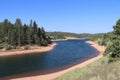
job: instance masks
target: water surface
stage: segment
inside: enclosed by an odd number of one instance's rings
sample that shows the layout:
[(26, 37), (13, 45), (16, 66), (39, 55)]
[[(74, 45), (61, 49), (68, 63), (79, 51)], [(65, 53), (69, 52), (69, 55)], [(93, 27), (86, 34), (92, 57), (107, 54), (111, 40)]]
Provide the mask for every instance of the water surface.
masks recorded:
[(6, 57), (2, 58), (1, 56), (0, 61), (0, 77), (12, 75), (17, 74), (28, 72), (37, 71), (45, 72), (48, 71), (53, 71), (59, 69), (64, 69), (64, 68), (75, 64), (80, 63), (84, 61), (93, 57), (97, 56), (99, 52), (94, 48), (90, 46), (91, 45), (85, 42), (87, 40), (67, 40), (65, 41), (56, 41), (57, 44), (55, 48), (51, 51), (45, 53), (35, 54), (34, 53), (29, 55), (29, 54), (22, 55), (16, 56)]

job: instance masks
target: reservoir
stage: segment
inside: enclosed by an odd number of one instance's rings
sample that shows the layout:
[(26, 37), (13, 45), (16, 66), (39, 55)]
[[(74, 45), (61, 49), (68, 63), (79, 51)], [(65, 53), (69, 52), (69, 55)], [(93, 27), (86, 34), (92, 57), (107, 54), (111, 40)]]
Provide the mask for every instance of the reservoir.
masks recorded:
[(24, 73), (37, 71), (41, 72), (41, 74), (51, 73), (57, 71), (68, 68), (69, 67), (73, 66), (84, 61), (94, 57), (98, 55), (99, 53), (96, 49), (91, 46), (90, 44), (86, 43), (86, 40), (84, 39), (80, 39), (82, 40), (74, 40), (58, 41), (54, 42), (57, 43), (57, 44), (54, 49), (48, 52), (35, 54), (34, 53), (32, 54), (16, 55), (17, 56), (0, 57), (0, 77), (3, 77), (13, 75)]

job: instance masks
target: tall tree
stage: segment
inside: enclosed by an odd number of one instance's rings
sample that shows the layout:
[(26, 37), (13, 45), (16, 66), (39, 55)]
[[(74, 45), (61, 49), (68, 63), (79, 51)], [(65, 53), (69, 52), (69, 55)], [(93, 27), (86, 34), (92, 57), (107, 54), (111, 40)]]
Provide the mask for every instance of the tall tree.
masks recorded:
[(23, 35), (22, 33), (23, 37), (23, 44), (28, 44), (28, 27), (29, 29), (28, 25), (24, 24), (22, 29), (23, 31)]
[(33, 43), (36, 44), (37, 44), (38, 40), (38, 34), (37, 36), (38, 31), (38, 27), (36, 21), (34, 21), (33, 24), (33, 33), (34, 31), (33, 38)]
[(29, 27), (27, 34), (28, 32), (28, 42), (31, 46), (32, 43), (32, 39), (33, 31), (33, 23), (31, 19)]
[[(22, 23), (20, 19), (18, 17), (13, 25), (10, 21), (7, 20), (9, 19), (5, 19), (4, 21), (0, 23), (0, 45), (4, 43), (4, 45), (14, 46), (20, 46), (18, 47), (23, 46), (28, 44), (33, 45), (31, 44), (35, 45), (33, 44), (45, 46), (49, 43), (49, 37), (46, 37), (46, 33), (43, 27), (42, 28), (38, 28), (38, 26), (35, 20), (34, 22), (31, 20), (29, 25), (26, 24), (22, 25)], [(5, 46), (7, 47), (9, 46)]]
[(18, 45), (21, 46), (21, 35), (22, 23), (20, 19), (18, 17), (15, 22), (15, 27), (17, 28), (18, 34)]
[(120, 18), (116, 23), (116, 24), (117, 25), (113, 26), (114, 32), (113, 30), (113, 34), (112, 37), (113, 35), (112, 40), (112, 44), (109, 48), (110, 52), (111, 50), (110, 58), (110, 62), (120, 60)]
[(3, 37), (4, 41), (7, 41), (8, 36), (7, 38), (8, 34), (8, 26), (9, 22), (8, 19), (5, 19), (2, 26), (2, 34), (4, 38)]
[(46, 34), (43, 26), (41, 29), (41, 33), (44, 39), (46, 38)]
[(41, 35), (41, 30), (42, 29), (38, 28), (38, 35), (39, 39)]

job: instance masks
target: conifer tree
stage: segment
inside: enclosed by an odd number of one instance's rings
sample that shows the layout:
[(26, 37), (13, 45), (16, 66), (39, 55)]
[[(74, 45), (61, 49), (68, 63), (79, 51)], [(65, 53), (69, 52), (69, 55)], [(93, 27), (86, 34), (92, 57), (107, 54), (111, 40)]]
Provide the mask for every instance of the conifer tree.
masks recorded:
[(21, 46), (21, 33), (22, 29), (21, 31), (22, 27), (22, 23), (20, 19), (18, 17), (15, 22), (15, 27), (17, 28), (18, 34), (17, 33), (18, 37), (18, 46)]
[(28, 45), (30, 45), (34, 44), (32, 45), (38, 45), (45, 46), (49, 43), (49, 39), (50, 38), (46, 37), (46, 33), (43, 27), (42, 28), (38, 27), (37, 23), (35, 22), (37, 21), (32, 22), (32, 20), (31, 20), (29, 25), (26, 24), (22, 25), (22, 23), (20, 19), (18, 17), (13, 25), (8, 19), (6, 19), (2, 22), (0, 24), (0, 46), (1, 44), (8, 45), (13, 47), (16, 46), (20, 46), (18, 47), (26, 45), (30, 44)]
[(116, 24), (117, 25), (113, 26), (114, 30), (113, 33), (112, 37), (113, 35), (112, 40), (112, 44), (110, 48), (109, 46), (110, 52), (111, 50), (110, 58), (110, 62), (120, 60), (120, 19), (119, 19)]
[(33, 32), (34, 32), (33, 36), (33, 40), (34, 44), (37, 44), (38, 42), (38, 34), (37, 36), (38, 31), (38, 27), (36, 21), (34, 21), (33, 24)]
[(28, 31), (28, 41), (30, 45), (32, 44), (32, 40), (33, 30), (33, 23), (31, 19)]

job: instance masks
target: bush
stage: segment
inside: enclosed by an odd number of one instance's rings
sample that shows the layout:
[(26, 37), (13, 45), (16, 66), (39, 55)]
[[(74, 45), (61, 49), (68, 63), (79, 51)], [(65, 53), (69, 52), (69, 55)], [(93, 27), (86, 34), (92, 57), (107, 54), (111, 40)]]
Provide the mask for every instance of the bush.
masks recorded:
[(42, 46), (47, 46), (48, 44), (49, 43), (45, 40), (42, 40), (40, 44)]
[(13, 49), (17, 49), (17, 45), (16, 47), (14, 44)]
[(12, 48), (9, 44), (7, 47), (6, 45), (6, 50), (11, 50)]
[(111, 50), (110, 58), (110, 62), (111, 62), (115, 61), (120, 60), (120, 41), (119, 40), (115, 40), (114, 42), (113, 40), (113, 44)]
[(108, 46), (107, 47), (103, 54), (105, 56), (111, 53), (112, 49), (112, 46), (110, 45)]
[(27, 44), (25, 47), (24, 45), (24, 50), (26, 50), (30, 49), (30, 48)]
[(47, 46), (48, 44), (46, 40), (43, 41), (43, 46)]

